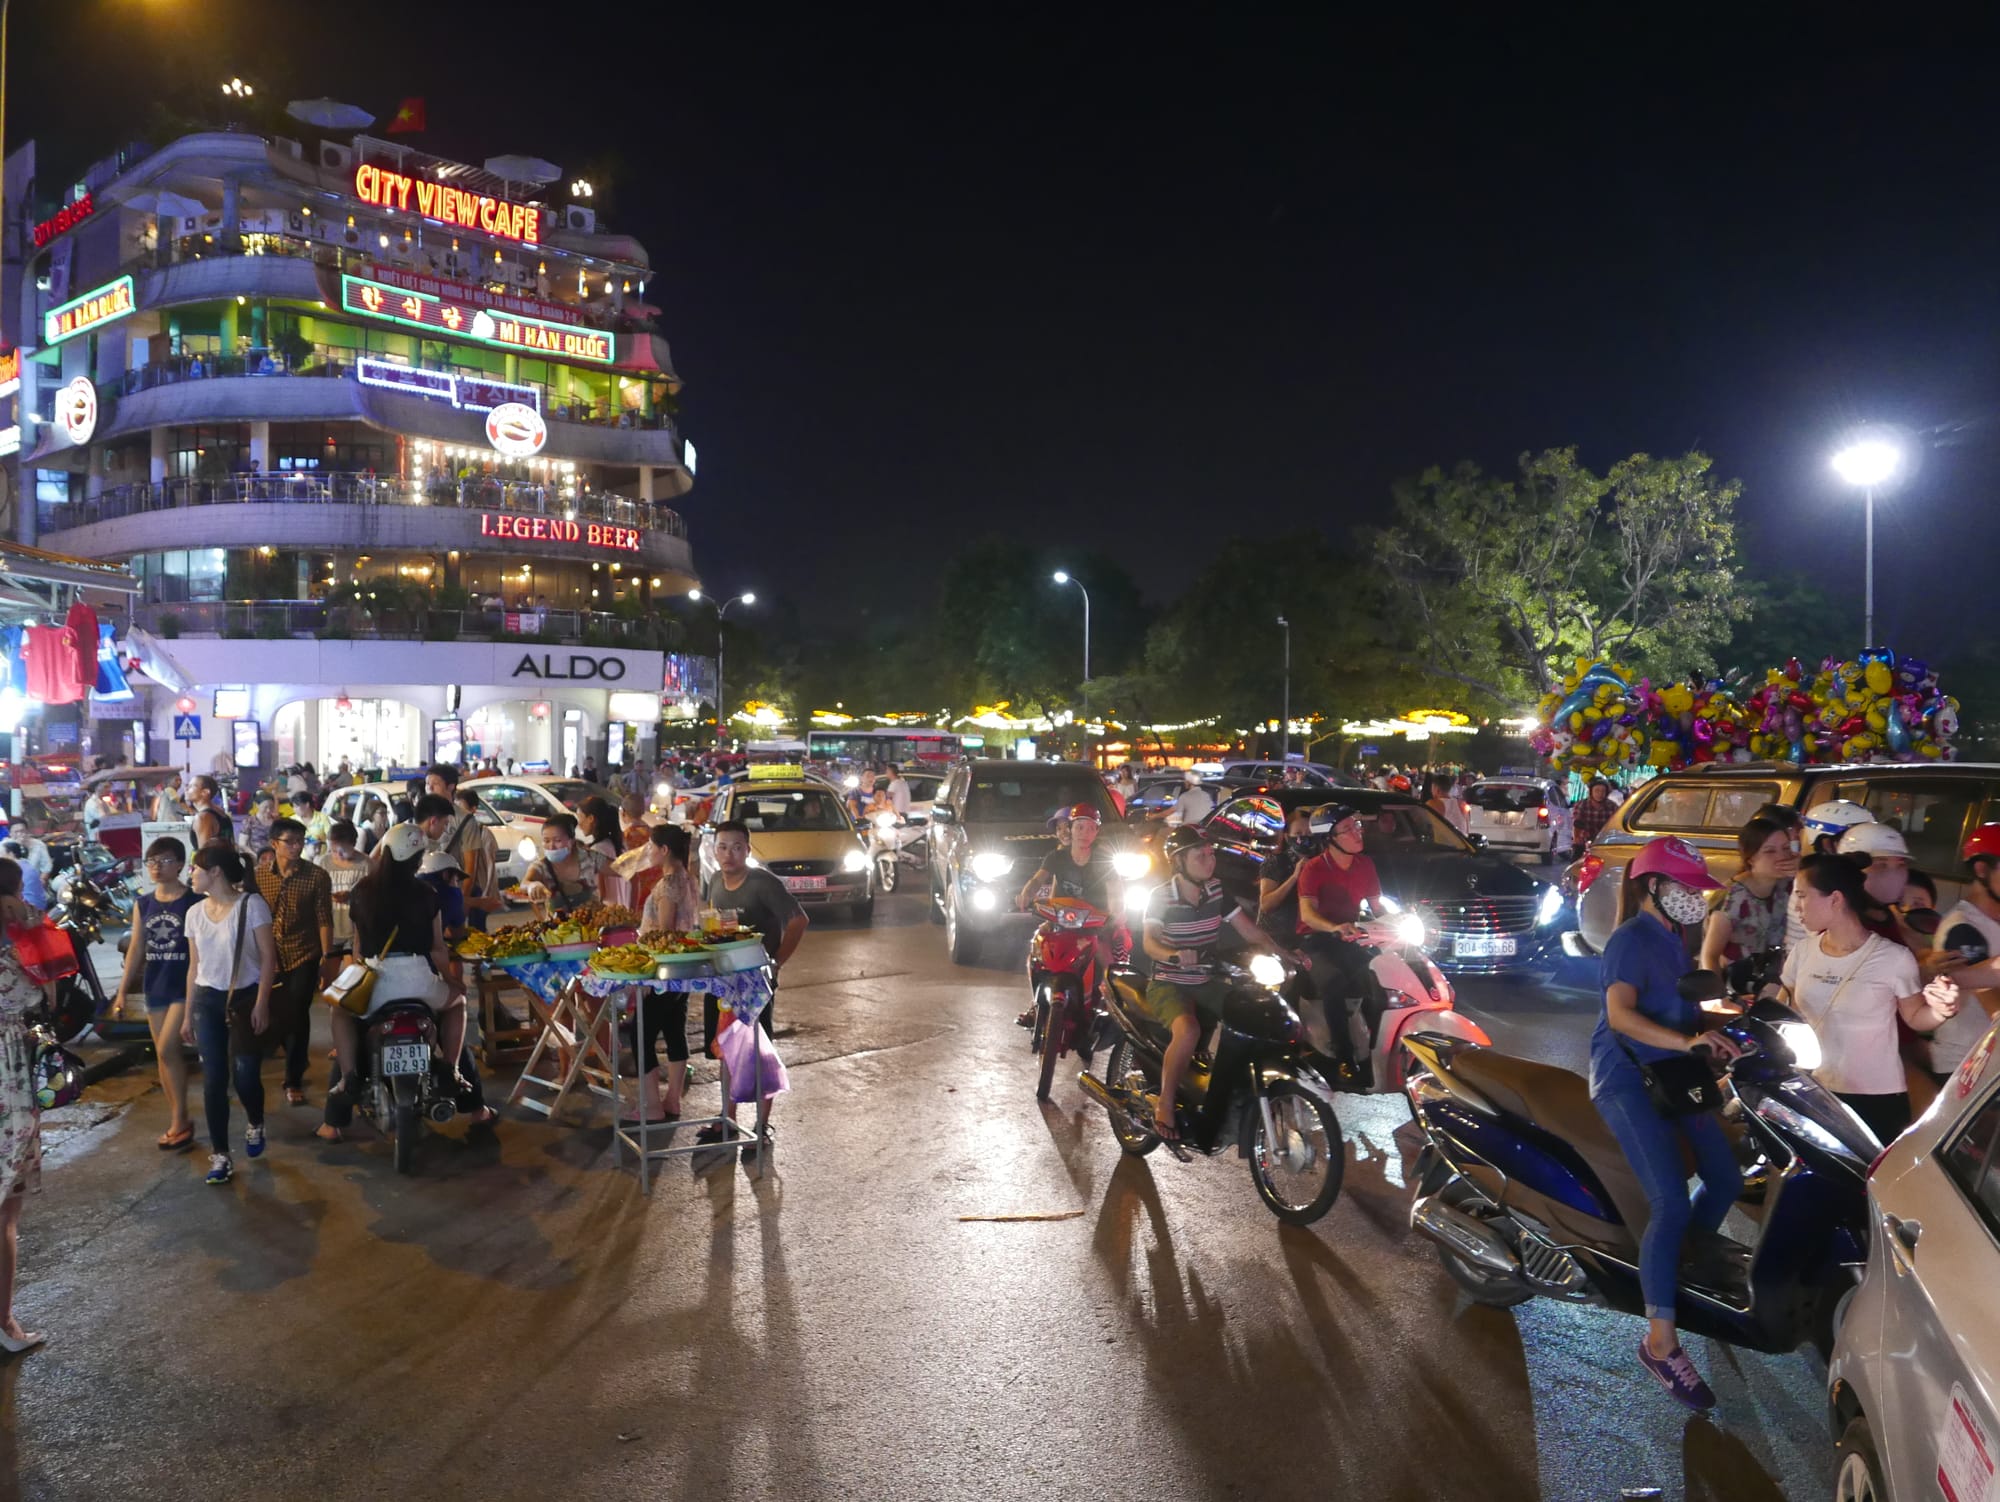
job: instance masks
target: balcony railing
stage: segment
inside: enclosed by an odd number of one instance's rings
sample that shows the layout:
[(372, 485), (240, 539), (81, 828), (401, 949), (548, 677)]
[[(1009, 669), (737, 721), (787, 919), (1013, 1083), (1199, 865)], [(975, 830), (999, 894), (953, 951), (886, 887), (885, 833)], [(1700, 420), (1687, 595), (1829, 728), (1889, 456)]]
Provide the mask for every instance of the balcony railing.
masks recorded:
[(668, 506), (592, 490), (566, 499), (557, 487), (522, 481), (503, 481), (490, 477), (460, 479), (438, 478), (424, 483), (363, 473), (296, 471), (253, 475), (241, 474), (212, 478), (179, 478), (113, 487), (90, 499), (41, 503), (38, 514), (42, 531), (50, 532), (152, 512), (200, 506), (257, 503), (405, 506), (509, 511), (588, 522), (601, 522), (685, 539), (685, 520)]
[(296, 638), (385, 638), (446, 641), (515, 639), (573, 645), (598, 645), (676, 651), (685, 645), (683, 624), (662, 615), (634, 619), (609, 612), (574, 610), (507, 611), (481, 608), (442, 608), (419, 604), (386, 605), (360, 601), (278, 600), (274, 601), (183, 601), (134, 604), (130, 609), (130, 622), (165, 637), (202, 636), (280, 640)]
[[(115, 387), (119, 395), (128, 396), (157, 387), (216, 377), (248, 376), (330, 378), (352, 378), (355, 350), (315, 343), (293, 363), (277, 350), (254, 347), (240, 354), (188, 353), (157, 360), (122, 374)], [(538, 387), (542, 394), (542, 411), (551, 418), (608, 427), (654, 431), (673, 429), (672, 417), (660, 412), (649, 416), (632, 408), (616, 408), (608, 401), (587, 402), (561, 399), (547, 383), (513, 382)], [(451, 365), (423, 364), (413, 368), (434, 369), (475, 379), (499, 382), (501, 378), (490, 373)]]

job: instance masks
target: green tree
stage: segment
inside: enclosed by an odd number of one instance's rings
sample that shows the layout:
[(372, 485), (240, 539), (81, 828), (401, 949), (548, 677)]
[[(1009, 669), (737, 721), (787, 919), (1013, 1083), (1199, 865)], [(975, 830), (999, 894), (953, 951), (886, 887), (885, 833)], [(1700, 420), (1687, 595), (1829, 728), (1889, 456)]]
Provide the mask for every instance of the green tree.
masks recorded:
[(1660, 678), (1710, 670), (1714, 653), (1748, 609), (1737, 581), (1734, 505), (1741, 486), (1711, 479), (1712, 460), (1697, 451), (1672, 459), (1634, 453), (1600, 477), (1578, 463), (1573, 447), (1522, 455), (1518, 481), (1488, 476), (1469, 463), (1429, 471), (1395, 490), (1395, 523), (1371, 539), (1384, 588), (1377, 600), (1401, 660), (1465, 686), (1501, 707), (1539, 695), (1560, 680), (1573, 658), (1615, 658)]
[(1743, 585), (1749, 610), (1736, 624), (1719, 660), (1726, 670), (1743, 673), (1760, 682), (1765, 669), (1783, 665), (1787, 658), (1795, 656), (1811, 669), (1827, 656), (1851, 657), (1859, 642), (1857, 612), (1836, 602), (1808, 574), (1792, 571), (1761, 580), (1745, 579)]

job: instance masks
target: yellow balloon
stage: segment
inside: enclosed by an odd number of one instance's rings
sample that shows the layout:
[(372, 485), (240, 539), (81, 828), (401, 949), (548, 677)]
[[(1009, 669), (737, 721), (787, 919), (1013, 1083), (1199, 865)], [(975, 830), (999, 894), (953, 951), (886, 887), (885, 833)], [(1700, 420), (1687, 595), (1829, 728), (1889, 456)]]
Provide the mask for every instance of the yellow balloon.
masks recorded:
[(1867, 664), (1864, 675), (1867, 686), (1877, 696), (1889, 693), (1893, 685), (1893, 677), (1889, 666), (1879, 660), (1873, 660)]

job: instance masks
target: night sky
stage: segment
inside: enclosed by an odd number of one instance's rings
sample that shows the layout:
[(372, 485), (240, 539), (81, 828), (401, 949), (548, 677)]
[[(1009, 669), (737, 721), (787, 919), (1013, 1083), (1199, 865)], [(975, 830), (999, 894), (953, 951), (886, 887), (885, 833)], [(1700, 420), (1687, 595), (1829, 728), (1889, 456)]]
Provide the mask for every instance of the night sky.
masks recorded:
[(1392, 478), (1462, 457), (1505, 468), (1520, 449), (1573, 442), (1598, 469), (1632, 451), (1703, 447), (1744, 484), (1750, 554), (1760, 567), (1808, 567), (1860, 602), (1861, 514), (1823, 462), (1844, 426), (1869, 418), (1926, 433), (1923, 471), (1878, 510), (1878, 637), (1936, 655), (1995, 564), (1990, 497), (2000, 476), (2000, 208), (1996, 208), (1994, 38), (1877, 12), (1865, 23), (1805, 10), (1673, 10), (1661, 28), (1580, 29), (1423, 10), (1387, 22), (1249, 6), (1115, 18), (1014, 8), (869, 17), (845, 7), (806, 20), (740, 7), (504, 8), (85, 0), (15, 9), (7, 132), (76, 165), (138, 130), (163, 87), (209, 91), (234, 72), (285, 98), (329, 94), (389, 115), (406, 94), (428, 100), (427, 150), (468, 159), (524, 151), (597, 176), (605, 217), (649, 246), (702, 475), (684, 507), (706, 582), (829, 603), (924, 589), (930, 566), (957, 543), (991, 531), (1117, 546), (1158, 601), (1187, 581), (1213, 539), (1250, 526), (1344, 528), (1380, 517)]

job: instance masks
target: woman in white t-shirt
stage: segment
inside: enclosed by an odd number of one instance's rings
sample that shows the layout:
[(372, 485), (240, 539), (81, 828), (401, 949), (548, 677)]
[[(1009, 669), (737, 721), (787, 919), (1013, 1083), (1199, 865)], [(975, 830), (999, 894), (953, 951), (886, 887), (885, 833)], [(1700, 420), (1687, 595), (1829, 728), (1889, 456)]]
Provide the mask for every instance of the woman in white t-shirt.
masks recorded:
[(261, 896), (243, 891), (249, 873), (241, 853), (229, 845), (211, 843), (195, 854), (190, 884), (205, 900), (188, 909), (183, 922), (189, 950), (187, 1019), (183, 1026), (183, 1041), (199, 1046), (211, 1154), (206, 1183), (227, 1184), (234, 1175), (228, 1140), (231, 1078), (246, 1115), (245, 1144), (249, 1157), (260, 1157), (265, 1147), (264, 1106), (259, 1035), (272, 1036), (271, 989), (277, 968), (270, 909)]
[(1932, 1031), (1958, 1012), (1961, 1000), (1956, 984), (1944, 976), (1922, 985), (1915, 956), (1905, 946), (1870, 932), (1863, 919), (1881, 912), (1867, 890), (1863, 868), (1849, 857), (1819, 854), (1802, 863), (1800, 874), (1807, 939), (1788, 953), (1782, 977), (1784, 999), (1814, 1027), (1823, 1057), (1815, 1077), (1852, 1109), (1885, 1145), (1911, 1124), (1911, 1105), (1897, 1035), (1898, 1016), (1917, 1032)]

